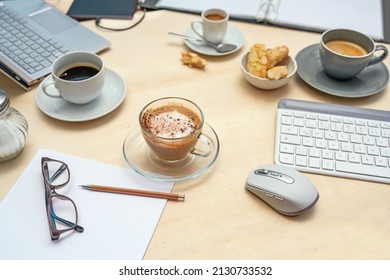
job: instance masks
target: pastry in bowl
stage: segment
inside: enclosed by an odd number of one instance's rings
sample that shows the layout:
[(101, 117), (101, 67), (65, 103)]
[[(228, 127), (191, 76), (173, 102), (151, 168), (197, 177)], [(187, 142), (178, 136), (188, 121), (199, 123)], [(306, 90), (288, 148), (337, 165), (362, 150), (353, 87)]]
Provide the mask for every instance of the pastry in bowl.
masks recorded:
[(278, 46), (271, 49), (266, 48), (264, 44), (254, 44), (250, 49), (250, 51), (242, 56), (240, 63), (241, 72), (246, 80), (255, 87), (262, 89), (275, 89), (285, 85), (292, 76), (296, 73), (297, 67), (295, 60), (288, 55), (289, 49), (285, 46)]

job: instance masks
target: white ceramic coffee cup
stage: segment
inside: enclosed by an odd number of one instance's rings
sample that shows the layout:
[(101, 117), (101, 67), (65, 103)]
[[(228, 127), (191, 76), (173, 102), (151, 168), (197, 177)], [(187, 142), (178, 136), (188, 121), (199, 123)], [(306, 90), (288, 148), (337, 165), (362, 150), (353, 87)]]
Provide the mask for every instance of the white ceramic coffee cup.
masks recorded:
[[(52, 79), (47, 79), (43, 82), (42, 87), (43, 92), (48, 96), (54, 98), (62, 98), (69, 102), (80, 105), (89, 103), (97, 98), (101, 93), (103, 89), (105, 81), (105, 67), (102, 59), (96, 54), (89, 52), (70, 52), (56, 59), (53, 63), (51, 69), (51, 75)], [(78, 66), (88, 66), (96, 69), (96, 73), (93, 75), (78, 79), (68, 80), (59, 76), (68, 69)]]
[[(340, 80), (344, 80), (352, 78), (359, 74), (364, 68), (378, 63), (384, 60), (388, 54), (387, 48), (383, 45), (378, 45), (368, 36), (357, 31), (345, 29), (334, 29), (323, 32), (319, 46), (321, 63), (325, 72), (332, 78)], [(326, 44), (332, 41), (344, 41), (353, 43), (359, 46), (365, 50), (366, 54), (359, 56), (350, 56), (339, 53), (331, 49)], [(374, 56), (374, 53), (380, 51), (381, 53), (378, 57)]]
[(218, 44), (222, 42), (226, 35), (228, 26), (229, 15), (227, 11), (221, 9), (217, 9), (213, 8), (214, 9), (208, 9), (203, 11), (201, 15), (201, 21), (192, 21), (191, 26), (192, 30), (199, 36), (205, 40), (211, 43)]

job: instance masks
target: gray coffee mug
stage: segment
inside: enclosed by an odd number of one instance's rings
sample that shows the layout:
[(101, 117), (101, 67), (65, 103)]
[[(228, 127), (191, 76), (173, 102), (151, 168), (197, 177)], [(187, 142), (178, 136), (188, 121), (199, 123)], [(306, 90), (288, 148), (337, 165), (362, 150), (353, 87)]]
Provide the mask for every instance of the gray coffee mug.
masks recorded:
[[(369, 37), (357, 31), (345, 29), (334, 29), (323, 32), (321, 39), (319, 46), (320, 52), (320, 58), (324, 71), (331, 77), (340, 80), (344, 80), (352, 78), (359, 74), (364, 68), (378, 63), (384, 60), (388, 54), (387, 48), (383, 45), (378, 45)], [(345, 55), (335, 51), (328, 47), (326, 44), (332, 41), (343, 41), (356, 44), (365, 50), (366, 54), (357, 56)], [(378, 51), (382, 51), (381, 55), (377, 57), (373, 54)]]

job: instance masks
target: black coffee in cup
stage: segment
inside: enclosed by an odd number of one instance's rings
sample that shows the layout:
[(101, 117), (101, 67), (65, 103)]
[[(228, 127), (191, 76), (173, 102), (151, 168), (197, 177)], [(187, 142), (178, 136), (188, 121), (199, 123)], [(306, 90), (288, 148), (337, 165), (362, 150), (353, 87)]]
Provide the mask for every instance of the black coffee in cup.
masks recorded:
[(100, 70), (96, 66), (84, 65), (75, 65), (65, 70), (61, 71), (58, 77), (64, 80), (71, 81), (80, 81), (88, 79), (96, 75)]

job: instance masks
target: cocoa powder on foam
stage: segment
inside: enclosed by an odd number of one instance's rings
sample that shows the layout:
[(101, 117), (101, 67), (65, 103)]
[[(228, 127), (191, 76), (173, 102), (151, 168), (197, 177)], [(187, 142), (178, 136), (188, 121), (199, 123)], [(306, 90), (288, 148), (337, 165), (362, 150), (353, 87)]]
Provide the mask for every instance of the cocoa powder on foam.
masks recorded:
[(149, 110), (145, 112), (142, 118), (142, 123), (145, 129), (155, 135), (159, 137), (168, 138), (181, 138), (186, 136), (190, 134), (195, 131), (198, 127), (200, 123), (199, 117), (191, 110), (187, 108), (179, 106), (165, 106), (160, 108)]

